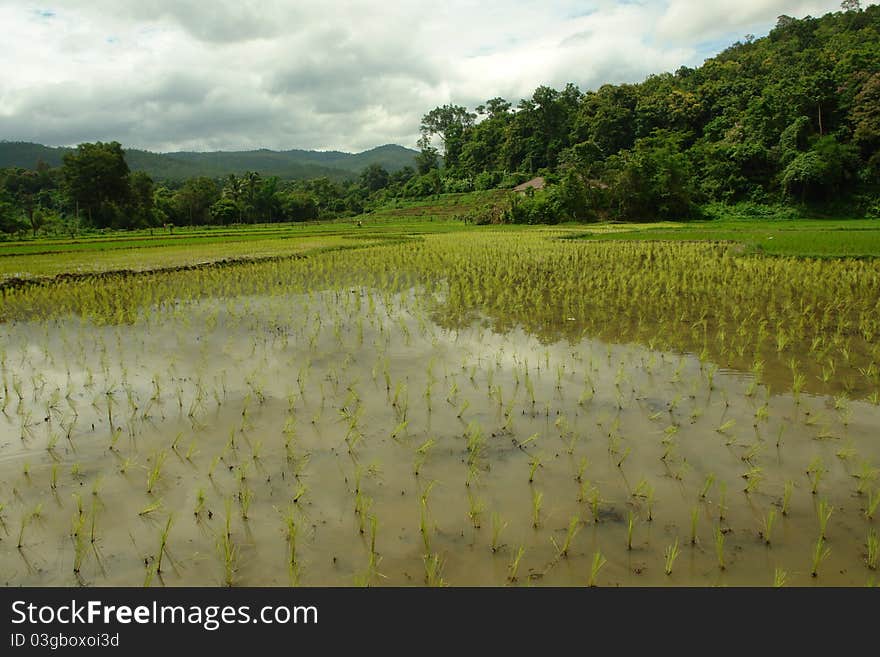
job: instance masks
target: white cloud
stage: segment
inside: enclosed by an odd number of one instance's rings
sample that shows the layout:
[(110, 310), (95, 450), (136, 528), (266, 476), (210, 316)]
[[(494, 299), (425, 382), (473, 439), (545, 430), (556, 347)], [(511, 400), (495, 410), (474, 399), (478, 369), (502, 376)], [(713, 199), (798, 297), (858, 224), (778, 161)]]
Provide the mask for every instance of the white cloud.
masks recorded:
[(71, 145), (83, 140), (117, 139), (128, 146), (164, 150), (188, 149), (301, 148), (360, 150), (391, 142), (414, 146), (421, 116), (437, 105), (450, 102), (472, 106), (498, 95), (515, 102), (543, 84), (559, 87), (570, 81), (589, 89), (606, 82), (639, 81), (649, 74), (701, 63), (707, 41), (741, 39), (746, 32), (767, 32), (780, 14), (815, 15), (838, 9), (839, 2), (744, 0), (736, 2), (560, 0), (541, 2), (437, 0), (375, 3), (362, 0), (329, 0), (312, 4), (291, 0), (215, 0), (210, 3), (167, 0), (41, 0), (45, 5), (0, 0), (0, 22), (5, 28), (0, 54), (0, 139)]
[(657, 25), (657, 33), (660, 38), (676, 41), (693, 42), (706, 41), (724, 36), (734, 30), (745, 33), (750, 28), (760, 29), (773, 24), (779, 16), (784, 14), (797, 17), (816, 16), (839, 9), (839, 2), (831, 2), (819, 0), (739, 0), (733, 2), (695, 2), (691, 0), (671, 0)]

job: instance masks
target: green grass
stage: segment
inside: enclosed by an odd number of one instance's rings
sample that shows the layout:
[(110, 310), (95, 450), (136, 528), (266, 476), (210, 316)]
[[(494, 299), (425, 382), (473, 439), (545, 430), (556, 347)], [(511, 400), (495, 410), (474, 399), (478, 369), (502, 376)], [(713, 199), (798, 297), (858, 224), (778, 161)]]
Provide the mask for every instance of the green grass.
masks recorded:
[(547, 237), (604, 241), (720, 241), (740, 244), (742, 254), (830, 258), (880, 256), (880, 221), (831, 219), (763, 220), (722, 219), (687, 223), (640, 223), (564, 224), (556, 226), (479, 226), (461, 221), (464, 215), (475, 208), (505, 202), (510, 192), (501, 190), (445, 195), (430, 199), (393, 201), (381, 208), (358, 216), (319, 222), (217, 226), (159, 228), (134, 231), (92, 231), (73, 238), (54, 236), (0, 241), (0, 286), (4, 280), (54, 277), (60, 274), (86, 274), (127, 270), (160, 270), (232, 260), (277, 258), (313, 254), (327, 249), (356, 248), (459, 231), (539, 231)]
[(743, 244), (745, 253), (807, 257), (863, 257), (880, 256), (880, 222), (873, 220), (795, 220), (791, 221), (766, 221), (760, 222), (734, 221), (697, 222), (686, 224), (659, 224), (627, 230), (624, 224), (619, 232), (584, 233), (575, 237), (594, 240), (655, 241), (728, 241)]
[(257, 259), (300, 255), (326, 249), (367, 246), (426, 235), (479, 229), (472, 224), (465, 224), (461, 219), (462, 215), (476, 206), (499, 201), (506, 193), (497, 191), (462, 194), (446, 194), (434, 199), (393, 201), (381, 209), (354, 217), (318, 222), (224, 226), (209, 226), (160, 228), (131, 231), (93, 231), (74, 238), (55, 236), (0, 241), (0, 279), (49, 277), (69, 273), (94, 273), (124, 270), (157, 270), (234, 259)]

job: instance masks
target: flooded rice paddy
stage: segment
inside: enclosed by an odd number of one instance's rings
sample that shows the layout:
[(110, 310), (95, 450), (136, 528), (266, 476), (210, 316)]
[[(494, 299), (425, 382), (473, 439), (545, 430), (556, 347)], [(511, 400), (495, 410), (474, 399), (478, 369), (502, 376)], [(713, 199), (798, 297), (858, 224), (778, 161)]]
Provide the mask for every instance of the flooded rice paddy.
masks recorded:
[(0, 435), (0, 580), (5, 586), (104, 585), (520, 585), (681, 586), (732, 585), (859, 586), (875, 580), (880, 493), (877, 346), (879, 266), (870, 261), (813, 261), (740, 257), (728, 244), (574, 244), (534, 235), (487, 233), (319, 255), (305, 259), (136, 277), (98, 277), (6, 291), (0, 304), (2, 375)]

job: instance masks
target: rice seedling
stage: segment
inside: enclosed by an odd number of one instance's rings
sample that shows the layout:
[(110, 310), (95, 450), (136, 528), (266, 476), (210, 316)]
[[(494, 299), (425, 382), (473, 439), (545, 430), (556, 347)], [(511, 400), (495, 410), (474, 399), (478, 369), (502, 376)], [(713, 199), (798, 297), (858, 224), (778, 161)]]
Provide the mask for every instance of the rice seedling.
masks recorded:
[(561, 546), (559, 545), (551, 538), (557, 550), (558, 557), (567, 558), (571, 544), (575, 536), (578, 532), (580, 528), (580, 521), (579, 517), (575, 515), (570, 518), (569, 524), (567, 529), (565, 538)]
[(479, 529), (481, 525), (481, 521), (482, 515), (485, 509), (485, 505), (482, 500), (475, 496), (469, 491), (468, 494), (468, 503), (469, 505), (468, 516), (474, 528)]
[(716, 526), (713, 531), (716, 557), (719, 568), (722, 571), (726, 569), (726, 564), (724, 554), (724, 550), (725, 536), (723, 531), (720, 526)]
[(762, 526), (759, 534), (767, 546), (771, 545), (772, 532), (776, 517), (776, 509), (770, 508), (762, 520)]
[(872, 467), (871, 463), (867, 461), (862, 461), (859, 466), (859, 471), (853, 475), (858, 481), (858, 483), (856, 491), (858, 495), (865, 495), (869, 485), (873, 484), (880, 475), (880, 469)]
[(297, 533), (298, 529), (293, 508), (289, 508), (283, 517), (284, 521), (285, 536), (288, 548), (287, 557), (288, 575), (291, 586), (296, 586), (298, 582), (298, 577), (299, 571), (297, 557)]
[(156, 560), (156, 573), (162, 573), (162, 567), (163, 555), (166, 553), (167, 549), (168, 538), (174, 517), (172, 513), (168, 518), (164, 527), (161, 531), (158, 554)]
[(811, 494), (816, 495), (821, 481), (827, 471), (824, 466), (821, 457), (814, 457), (806, 471), (809, 477), (811, 486)]
[(543, 492), (532, 490), (532, 525), (536, 530), (540, 525), (540, 514), (543, 504)]
[(24, 534), (26, 529), (34, 518), (33, 513), (29, 512), (27, 513), (23, 513), (20, 518), (18, 538), (17, 541), (17, 547), (20, 551), (24, 545)]
[(699, 517), (699, 507), (696, 506), (692, 508), (690, 517), (691, 519), (691, 534), (690, 541), (691, 545), (696, 545), (698, 541), (697, 530), (698, 521)]
[(446, 583), (442, 576), (443, 562), (438, 554), (427, 554), (423, 557), (425, 569), (425, 584), (429, 587), (445, 587)]
[(733, 418), (724, 422), (716, 428), (716, 432), (723, 435), (729, 433), (731, 429), (736, 426), (736, 422)]
[(517, 549), (509, 563), (507, 577), (508, 581), (512, 583), (517, 581), (517, 577), (520, 564), (525, 553), (525, 549), (521, 544)]
[(823, 499), (818, 502), (817, 507), (817, 513), (819, 524), (819, 532), (820, 538), (826, 538), (826, 530), (827, 524), (834, 510), (833, 506)]
[(583, 481), (583, 476), (589, 466), (589, 461), (586, 457), (582, 457), (579, 462), (577, 468), (575, 479), (579, 483)]
[(154, 454), (153, 461), (153, 466), (150, 470), (147, 479), (147, 493), (152, 494), (154, 486), (158, 481), (161, 475), (161, 471), (164, 463), (167, 457), (167, 453), (165, 450), (161, 450)]
[(813, 550), (811, 574), (812, 577), (818, 577), (819, 566), (830, 556), (831, 548), (825, 546), (825, 539), (820, 536), (817, 541)]
[(498, 552), (501, 548), (500, 537), (502, 531), (508, 526), (507, 522), (502, 520), (500, 516), (497, 512), (493, 512), (491, 518), (492, 527), (491, 550), (494, 553)]
[(865, 557), (865, 562), (868, 568), (872, 570), (876, 570), (878, 565), (878, 559), (880, 559), (880, 536), (873, 528), (869, 528), (865, 545), (866, 550)]
[(150, 503), (139, 511), (138, 515), (143, 516), (149, 515), (158, 511), (163, 508), (163, 504), (161, 499)]
[(419, 528), (421, 537), (422, 537), (425, 555), (431, 553), (431, 533), (432, 529), (429, 521), (426, 497), (423, 497), (420, 501), (420, 523)]
[(700, 499), (705, 499), (709, 491), (713, 485), (715, 480), (714, 474), (710, 473), (706, 478), (700, 491), (699, 495)]
[(791, 480), (786, 480), (785, 484), (782, 504), (781, 508), (781, 512), (783, 516), (787, 516), (794, 487), (794, 482)]
[(774, 571), (774, 580), (773, 587), (778, 588), (784, 587), (787, 579), (787, 572), (777, 566)]
[(224, 582), (225, 586), (230, 587), (234, 585), (239, 553), (238, 547), (232, 540), (231, 528), (232, 502), (231, 498), (225, 499), (225, 518), (224, 531), (218, 541), (218, 549), (223, 560), (224, 574)]
[(247, 486), (245, 485), (240, 488), (238, 496), (240, 505), (240, 511), (242, 520), (246, 521), (249, 520), (249, 509), (254, 497), (254, 492)]
[(744, 490), (745, 494), (750, 494), (756, 491), (764, 478), (763, 469), (756, 466), (751, 468), (741, 476), (747, 480), (746, 488)]
[(672, 573), (674, 563), (680, 552), (677, 538), (674, 543), (666, 547), (664, 552), (665, 562), (664, 572), (669, 577)]
[(873, 520), (875, 514), (877, 509), (880, 504), (880, 489), (876, 489), (869, 492), (864, 512), (865, 517), (869, 520)]
[(197, 492), (196, 498), (196, 502), (194, 510), (193, 515), (197, 517), (200, 517), (205, 505), (206, 498), (204, 490), (205, 489), (199, 488)]
[(597, 586), (597, 577), (599, 572), (607, 562), (607, 559), (602, 555), (600, 551), (594, 553), (591, 565), (590, 575), (587, 586), (592, 588)]
[(528, 481), (530, 484), (534, 482), (534, 477), (537, 470), (542, 464), (542, 455), (537, 455), (530, 458), (529, 463), (529, 477)]

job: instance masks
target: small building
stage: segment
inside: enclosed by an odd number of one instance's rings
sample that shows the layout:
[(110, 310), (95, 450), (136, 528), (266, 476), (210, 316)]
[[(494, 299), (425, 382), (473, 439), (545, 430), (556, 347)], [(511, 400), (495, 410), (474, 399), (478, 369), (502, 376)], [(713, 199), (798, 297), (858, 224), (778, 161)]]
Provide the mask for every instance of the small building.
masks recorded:
[(523, 194), (529, 189), (540, 190), (544, 189), (546, 183), (544, 177), (536, 177), (534, 178), (515, 187), (514, 187), (512, 191)]

